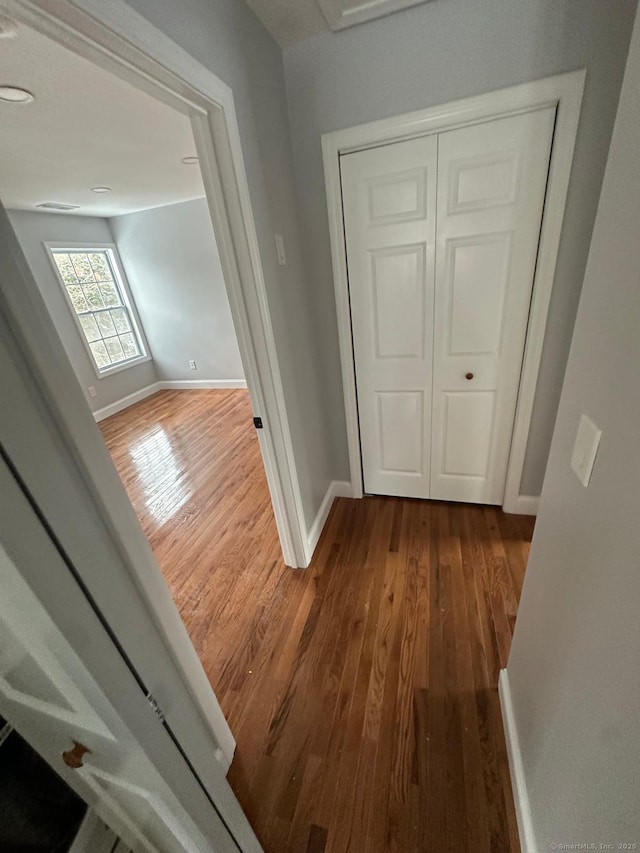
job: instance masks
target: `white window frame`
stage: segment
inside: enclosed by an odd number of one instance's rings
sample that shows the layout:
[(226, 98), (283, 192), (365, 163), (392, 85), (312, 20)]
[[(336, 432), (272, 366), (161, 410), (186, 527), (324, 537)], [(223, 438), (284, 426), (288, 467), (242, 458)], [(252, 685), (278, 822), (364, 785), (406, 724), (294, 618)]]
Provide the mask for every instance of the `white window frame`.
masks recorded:
[[(130, 368), (152, 360), (152, 356), (134, 300), (122, 264), (116, 244), (104, 242), (55, 242), (43, 241), (46, 251), (83, 345), (98, 380)], [(134, 333), (142, 351), (141, 355), (101, 369), (99, 367), (83, 331), (78, 315), (70, 299), (64, 282), (61, 276), (54, 257), (54, 252), (107, 252), (114, 275), (115, 283), (119, 290), (124, 306), (128, 311)]]

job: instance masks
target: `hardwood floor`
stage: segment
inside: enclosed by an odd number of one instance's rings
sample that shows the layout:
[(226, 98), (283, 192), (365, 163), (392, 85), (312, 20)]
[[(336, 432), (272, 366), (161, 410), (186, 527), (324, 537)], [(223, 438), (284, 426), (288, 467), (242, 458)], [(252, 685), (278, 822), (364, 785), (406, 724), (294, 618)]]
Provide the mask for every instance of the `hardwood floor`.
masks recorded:
[(278, 538), (247, 390), (163, 391), (99, 423), (101, 432), (200, 657), (226, 646), (236, 619), (237, 601), (244, 596), (251, 599), (256, 583), (262, 583), (276, 566), (284, 572)]
[(519, 848), (497, 692), (498, 670), (506, 664), (533, 527), (533, 519), (506, 515), (496, 508), (388, 498), (337, 499), (309, 570), (288, 571), (281, 561), (255, 434), (250, 430), (250, 408), (244, 391), (163, 392), (100, 425), (238, 743), (229, 778), (267, 853), (516, 853)]

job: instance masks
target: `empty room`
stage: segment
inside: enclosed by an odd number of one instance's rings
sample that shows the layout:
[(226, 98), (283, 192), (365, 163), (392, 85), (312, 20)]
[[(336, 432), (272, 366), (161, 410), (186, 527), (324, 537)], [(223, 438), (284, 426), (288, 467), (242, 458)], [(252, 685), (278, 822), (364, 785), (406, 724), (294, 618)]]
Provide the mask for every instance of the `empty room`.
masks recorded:
[(635, 0), (383, 0), (369, 5), (343, 0), (0, 0), (0, 357), (3, 405), (0, 420), (0, 763), (0, 848), (84, 851), (222, 851), (232, 853), (542, 853), (551, 849), (637, 849), (638, 690), (635, 676), (638, 533), (633, 517), (640, 478), (633, 442), (637, 401), (638, 127), (639, 36)]

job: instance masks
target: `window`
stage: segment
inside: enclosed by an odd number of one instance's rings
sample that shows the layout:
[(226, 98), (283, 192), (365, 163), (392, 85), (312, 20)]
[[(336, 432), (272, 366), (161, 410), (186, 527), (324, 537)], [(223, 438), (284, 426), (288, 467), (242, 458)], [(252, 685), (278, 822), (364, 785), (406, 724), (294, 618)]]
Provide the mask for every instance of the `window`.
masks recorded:
[(84, 247), (80, 248), (56, 247), (49, 245), (48, 249), (60, 281), (88, 352), (99, 375), (104, 375), (149, 359), (140, 327), (134, 312), (132, 302), (119, 267), (114, 247)]

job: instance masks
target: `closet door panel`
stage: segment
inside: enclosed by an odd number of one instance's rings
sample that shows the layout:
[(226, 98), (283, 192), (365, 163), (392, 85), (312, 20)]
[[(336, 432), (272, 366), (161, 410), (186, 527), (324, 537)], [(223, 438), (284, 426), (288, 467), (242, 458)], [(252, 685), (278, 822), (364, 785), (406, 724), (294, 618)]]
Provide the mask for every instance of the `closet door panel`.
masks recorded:
[(433, 387), (433, 439), (431, 445), (431, 498), (494, 504), (502, 503), (526, 334), (556, 109), (551, 108), (443, 133), (439, 137)]
[(425, 498), (429, 496), (430, 472), (433, 322), (437, 144), (436, 137), (427, 137), (342, 156), (341, 167), (361, 448), (365, 492)]

